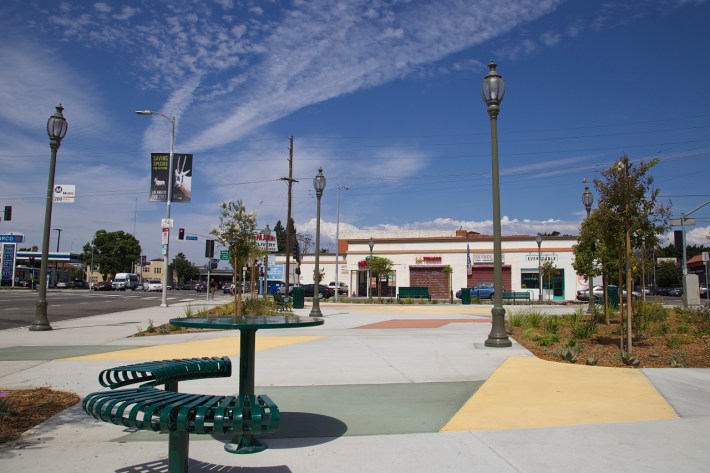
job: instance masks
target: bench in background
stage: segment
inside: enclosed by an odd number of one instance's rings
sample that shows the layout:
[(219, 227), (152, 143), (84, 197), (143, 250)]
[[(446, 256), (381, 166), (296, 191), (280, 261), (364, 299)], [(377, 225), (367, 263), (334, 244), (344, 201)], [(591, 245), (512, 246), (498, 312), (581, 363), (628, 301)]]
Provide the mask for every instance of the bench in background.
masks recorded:
[(513, 304), (515, 304), (517, 300), (526, 301), (530, 304), (531, 296), (530, 292), (524, 291), (517, 292), (502, 292), (502, 300), (513, 300)]
[(431, 297), (429, 294), (428, 287), (399, 287), (398, 292), (397, 299), (399, 300), (403, 298), (426, 298), (431, 302)]

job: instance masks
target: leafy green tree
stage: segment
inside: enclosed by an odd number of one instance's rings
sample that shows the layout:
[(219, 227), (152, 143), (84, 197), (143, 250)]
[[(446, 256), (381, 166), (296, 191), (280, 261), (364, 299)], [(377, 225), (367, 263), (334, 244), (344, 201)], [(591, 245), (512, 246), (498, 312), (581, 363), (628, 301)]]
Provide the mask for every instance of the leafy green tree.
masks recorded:
[(187, 260), (186, 256), (181, 252), (174, 257), (172, 265), (177, 276), (179, 282), (183, 283), (187, 281), (199, 278), (199, 270), (194, 264)]
[[(641, 248), (643, 253), (657, 246), (660, 235), (667, 231), (670, 208), (666, 205), (661, 204), (658, 198), (659, 190), (653, 187), (654, 179), (648, 172), (658, 163), (658, 159), (629, 165), (628, 157), (624, 156), (621, 161), (602, 171), (602, 178), (594, 179), (594, 184), (599, 196), (599, 204), (582, 226), (575, 250), (575, 260), (578, 256), (578, 247), (580, 262), (574, 266), (584, 274), (602, 274), (605, 288), (608, 278), (618, 277), (619, 288), (624, 286), (624, 275), (626, 276), (627, 296), (626, 310), (627, 352), (632, 353), (632, 313), (631, 300), (633, 260), (632, 256), (634, 249)], [(620, 304), (620, 314), (623, 320), (623, 304)], [(620, 344), (623, 346), (623, 332)], [(593, 248), (593, 256), (588, 252)], [(601, 269), (595, 265), (600, 263)]]
[(543, 284), (546, 279), (547, 283), (543, 285), (549, 290), (548, 295), (548, 301), (550, 300), (552, 292), (552, 277), (558, 274), (559, 272), (555, 265), (553, 261), (547, 260), (541, 265), (541, 269), (543, 277)]
[(286, 231), (282, 224), (279, 219), (273, 229), (278, 247), (278, 253), (281, 254), (285, 253), (286, 249), (286, 238), (287, 236)]
[(382, 302), (381, 291), (381, 282), (382, 276), (388, 277), (392, 269), (394, 263), (390, 259), (382, 257), (374, 256), (368, 259), (368, 263), (370, 268), (371, 274), (376, 277), (377, 282), (378, 294), (378, 302), (381, 303)]
[[(246, 266), (249, 261), (259, 253), (255, 237), (256, 229), (256, 213), (247, 211), (243, 202), (240, 200), (236, 202), (226, 201), (220, 205), (220, 225), (211, 231), (219, 243), (228, 250), (234, 273), (234, 280), (237, 281), (242, 267)], [(241, 296), (243, 284), (234, 292), (236, 317), (242, 315)]]
[(96, 232), (93, 240), (85, 244), (83, 248), (82, 260), (86, 264), (91, 264), (93, 249), (93, 257), (94, 267), (102, 274), (103, 280), (107, 280), (113, 277), (117, 272), (130, 272), (133, 263), (137, 261), (141, 253), (141, 247), (137, 239), (132, 235), (123, 231), (109, 232), (103, 229)]
[(682, 270), (675, 264), (669, 262), (665, 262), (660, 264), (656, 270), (656, 279), (658, 287), (671, 287), (682, 283)]

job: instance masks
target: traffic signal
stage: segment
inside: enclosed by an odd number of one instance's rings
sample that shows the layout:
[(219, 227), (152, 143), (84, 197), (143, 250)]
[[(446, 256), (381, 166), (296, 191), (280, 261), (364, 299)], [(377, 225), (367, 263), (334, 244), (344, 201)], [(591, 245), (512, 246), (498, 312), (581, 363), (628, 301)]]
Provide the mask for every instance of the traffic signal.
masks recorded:
[(213, 258), (214, 256), (214, 245), (215, 241), (213, 240), (208, 239), (207, 241), (206, 239), (205, 253), (205, 257), (208, 258)]
[(185, 229), (183, 228), (179, 228), (178, 235), (178, 239), (180, 240), (184, 240), (185, 234)]
[(12, 212), (12, 206), (5, 206), (4, 209), (4, 219), (5, 221), (9, 221), (11, 220)]

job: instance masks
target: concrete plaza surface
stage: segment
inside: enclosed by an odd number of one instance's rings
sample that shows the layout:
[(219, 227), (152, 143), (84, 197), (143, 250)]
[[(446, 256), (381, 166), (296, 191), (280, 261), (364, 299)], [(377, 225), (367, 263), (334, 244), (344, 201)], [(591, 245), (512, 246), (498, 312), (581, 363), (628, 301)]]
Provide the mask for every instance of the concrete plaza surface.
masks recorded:
[[(309, 328), (264, 330), (257, 333), (256, 392), (267, 394), (277, 403), (282, 414), (280, 431), (262, 437), (269, 449), (254, 455), (233, 455), (222, 450), (225, 439), (202, 435), (190, 436), (190, 471), (257, 473), (380, 472), (416, 471), (449, 472), (710, 472), (710, 451), (707, 447), (710, 424), (710, 369), (633, 369), (578, 366), (538, 360), (516, 342), (511, 348), (488, 348), (483, 345), (490, 330), (490, 306), (434, 305), (382, 305), (321, 303), (325, 325)], [(237, 366), (239, 332), (221, 331), (134, 338), (138, 326), (158, 325), (185, 314), (190, 303), (198, 310), (209, 303), (172, 300), (169, 308), (158, 307), (52, 323), (53, 331), (32, 333), (25, 328), (0, 331), (0, 390), (45, 386), (85, 395), (102, 389), (97, 377), (101, 369), (147, 360), (199, 356), (228, 355)], [(0, 446), (0, 469), (4, 472), (167, 472), (167, 440), (164, 434), (133, 431), (92, 419), (77, 404), (37, 427), (17, 441)], [(237, 392), (238, 373), (229, 378), (180, 382), (181, 392), (224, 394)], [(574, 308), (544, 307), (546, 313)], [(310, 306), (293, 312), (307, 317)]]

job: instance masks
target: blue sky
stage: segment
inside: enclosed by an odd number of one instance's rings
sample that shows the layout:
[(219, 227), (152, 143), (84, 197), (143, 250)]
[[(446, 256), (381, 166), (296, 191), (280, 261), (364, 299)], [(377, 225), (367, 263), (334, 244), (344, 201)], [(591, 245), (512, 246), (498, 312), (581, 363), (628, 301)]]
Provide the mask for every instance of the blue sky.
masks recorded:
[[(177, 118), (176, 153), (193, 153), (192, 203), (171, 206), (175, 226), (203, 236), (218, 222), (218, 205), (225, 200), (241, 200), (258, 215), (259, 225), (286, 223), (288, 159), (288, 136), (294, 135), (293, 215), (298, 232), (315, 233), (316, 202), (311, 180), (321, 166), (328, 181), (322, 201), (322, 243), (332, 247), (335, 236), (337, 185), (351, 188), (340, 193), (340, 229), (463, 229), (492, 233), (490, 127), (479, 87), (492, 59), (508, 85), (498, 122), (503, 233), (507, 235), (557, 231), (575, 235), (585, 213), (581, 200), (584, 176), (591, 180), (627, 152), (632, 162), (658, 157), (662, 162), (652, 171), (663, 200), (672, 202), (674, 217), (707, 201), (710, 170), (710, 29), (710, 2), (704, 0), (574, 1), (477, 0), (445, 1), (350, 0), (346, 1), (82, 1), (6, 0), (0, 7), (0, 206), (13, 205), (13, 221), (0, 223), (0, 231), (25, 233), (27, 244), (41, 245), (49, 155), (46, 121), (61, 101), (70, 127), (59, 151), (55, 183), (76, 185), (76, 204), (54, 204), (52, 228), (62, 228), (60, 250), (78, 252), (98, 229), (135, 233), (149, 259), (160, 257), (160, 219), (165, 216), (165, 203), (148, 202), (150, 153), (169, 151), (170, 123), (161, 117), (137, 116), (135, 110), (151, 109)], [(698, 225), (688, 232), (688, 243), (703, 244), (710, 229), (710, 205), (696, 213)], [(194, 262), (203, 263), (204, 243), (177, 241), (173, 231), (170, 253), (184, 252)], [(52, 232), (51, 249), (55, 249), (57, 232)]]

